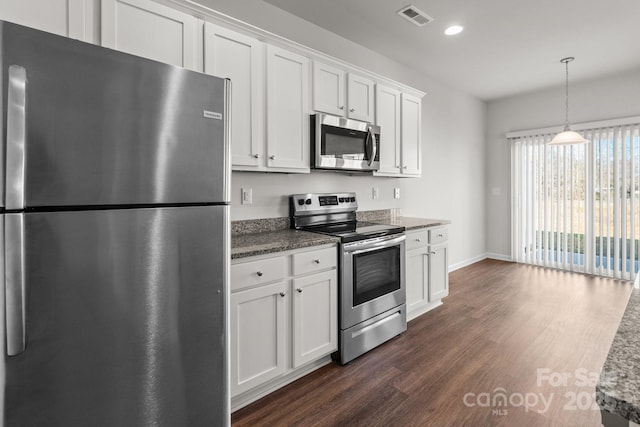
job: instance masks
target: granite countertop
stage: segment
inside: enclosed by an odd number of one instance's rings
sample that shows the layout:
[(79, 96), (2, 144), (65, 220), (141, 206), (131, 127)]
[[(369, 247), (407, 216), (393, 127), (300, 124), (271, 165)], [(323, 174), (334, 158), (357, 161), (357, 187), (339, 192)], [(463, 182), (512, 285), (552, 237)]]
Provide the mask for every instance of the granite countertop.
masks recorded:
[(431, 227), (441, 226), (450, 224), (450, 221), (444, 220), (421, 218), (398, 216), (388, 218), (384, 219), (372, 220), (371, 222), (379, 223), (397, 226), (404, 226), (407, 231)]
[(633, 290), (604, 365), (599, 381), (596, 387), (596, 400), (602, 409), (636, 423), (640, 423), (640, 290), (636, 286)]
[[(284, 251), (289, 250), (335, 243), (339, 243), (339, 238), (320, 234), (290, 229), (289, 218), (266, 218), (252, 220), (232, 221), (231, 246), (231, 258), (235, 259)], [(394, 210), (378, 210), (357, 212), (357, 220), (399, 226), (403, 226), (408, 230), (412, 230), (449, 224), (451, 221), (431, 219), (406, 217), (401, 216)]]
[(279, 230), (264, 232), (259, 232), (248, 234), (232, 234), (231, 243), (231, 259), (235, 259), (296, 249), (335, 243), (339, 242), (338, 238), (326, 235), (290, 229), (279, 229)]

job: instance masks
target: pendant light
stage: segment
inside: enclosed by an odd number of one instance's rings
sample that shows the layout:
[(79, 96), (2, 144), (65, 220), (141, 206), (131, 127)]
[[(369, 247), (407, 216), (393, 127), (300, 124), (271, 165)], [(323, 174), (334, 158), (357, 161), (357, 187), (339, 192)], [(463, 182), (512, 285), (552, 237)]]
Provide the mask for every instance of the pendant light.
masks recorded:
[(587, 140), (583, 138), (580, 134), (570, 129), (569, 122), (569, 112), (568, 77), (568, 63), (574, 60), (574, 57), (567, 57), (560, 60), (560, 62), (565, 64), (566, 73), (565, 90), (565, 123), (564, 130), (556, 135), (547, 145), (561, 145), (580, 144), (588, 142)]

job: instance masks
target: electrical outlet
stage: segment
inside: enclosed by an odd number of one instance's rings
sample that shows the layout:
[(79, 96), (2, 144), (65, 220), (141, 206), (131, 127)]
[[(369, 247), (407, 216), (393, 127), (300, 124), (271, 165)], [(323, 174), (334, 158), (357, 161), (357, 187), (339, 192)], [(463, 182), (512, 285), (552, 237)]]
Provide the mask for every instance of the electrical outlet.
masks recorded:
[(379, 197), (379, 191), (378, 187), (373, 187), (372, 190), (372, 199), (378, 199)]
[(241, 191), (241, 204), (252, 204), (252, 188), (242, 188)]
[(400, 197), (400, 188), (394, 188), (394, 197), (395, 199), (399, 199)]

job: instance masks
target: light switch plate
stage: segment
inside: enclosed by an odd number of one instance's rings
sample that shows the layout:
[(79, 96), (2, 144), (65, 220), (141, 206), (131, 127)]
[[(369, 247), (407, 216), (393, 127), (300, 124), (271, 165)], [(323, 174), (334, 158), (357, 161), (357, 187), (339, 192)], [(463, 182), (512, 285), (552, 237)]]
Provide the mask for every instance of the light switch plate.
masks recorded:
[(399, 199), (400, 197), (400, 188), (394, 188), (394, 197), (395, 199)]
[(252, 188), (242, 188), (241, 191), (241, 204), (252, 204)]
[(379, 191), (378, 187), (373, 187), (372, 190), (372, 199), (378, 199), (379, 197)]

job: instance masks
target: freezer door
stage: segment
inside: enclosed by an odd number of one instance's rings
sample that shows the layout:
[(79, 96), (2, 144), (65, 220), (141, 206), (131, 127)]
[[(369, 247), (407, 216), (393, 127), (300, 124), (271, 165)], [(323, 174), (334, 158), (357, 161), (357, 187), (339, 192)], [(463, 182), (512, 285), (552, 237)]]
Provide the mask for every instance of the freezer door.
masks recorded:
[(7, 176), (5, 203), (7, 209), (21, 209), (21, 197), (26, 207), (193, 203), (229, 201), (229, 151), (225, 111), (229, 93), (227, 80), (191, 71), (5, 22), (0, 24), (3, 106), (0, 111), (4, 111)]
[(22, 216), (24, 254), (25, 350), (4, 357), (4, 426), (83, 426), (224, 426), (229, 424), (227, 365), (227, 307), (229, 259), (228, 220), (228, 206), (14, 214), (5, 214), (5, 231), (12, 226), (8, 216)]

